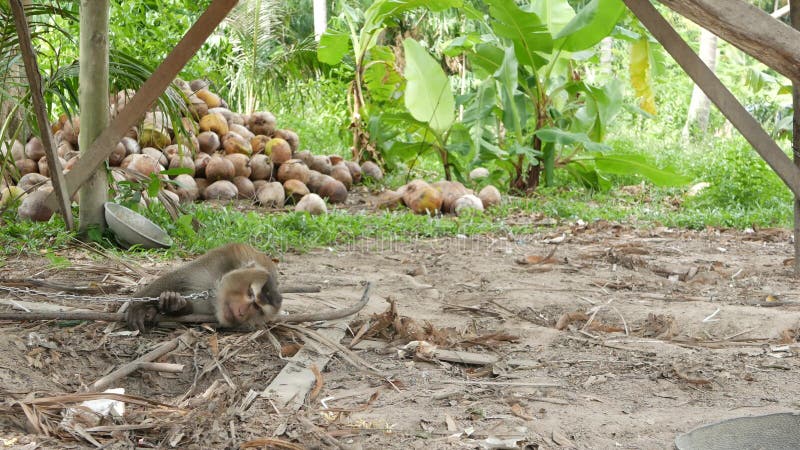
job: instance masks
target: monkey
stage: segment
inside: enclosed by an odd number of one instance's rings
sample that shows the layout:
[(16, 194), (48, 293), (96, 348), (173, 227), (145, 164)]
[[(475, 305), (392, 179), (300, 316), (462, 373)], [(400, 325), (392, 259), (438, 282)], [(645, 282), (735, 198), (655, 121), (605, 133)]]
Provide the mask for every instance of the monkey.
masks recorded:
[[(165, 274), (135, 292), (133, 297), (157, 297), (158, 301), (132, 304), (126, 314), (126, 323), (132, 329), (142, 331), (157, 325), (161, 315), (180, 316), (191, 314), (213, 314), (222, 327), (253, 326), (267, 322), (276, 316), (281, 308), (282, 298), (278, 286), (276, 265), (268, 255), (248, 245), (234, 243), (213, 249), (196, 259)], [(214, 289), (214, 299), (185, 299), (183, 295), (201, 292)]]

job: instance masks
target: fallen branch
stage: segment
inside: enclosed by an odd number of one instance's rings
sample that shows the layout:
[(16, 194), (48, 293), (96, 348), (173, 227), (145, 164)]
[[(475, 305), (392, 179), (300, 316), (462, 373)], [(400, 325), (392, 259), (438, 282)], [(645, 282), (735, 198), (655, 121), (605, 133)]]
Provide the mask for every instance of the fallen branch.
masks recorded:
[[(0, 320), (26, 321), (35, 320), (83, 320), (117, 322), (123, 322), (127, 319), (125, 313), (95, 312), (82, 311), (78, 312), (62, 311), (53, 312), (0, 312)], [(292, 314), (276, 316), (274, 323), (297, 323), (334, 320), (350, 316), (360, 311), (368, 302), (372, 283), (368, 282), (360, 301), (351, 307), (330, 311), (302, 314)], [(185, 323), (217, 323), (216, 318), (212, 315), (190, 314), (181, 316), (163, 317), (162, 322)], [(308, 290), (304, 292), (317, 292)]]
[(143, 363), (150, 363), (176, 349), (181, 342), (186, 338), (191, 337), (191, 332), (187, 332), (175, 338), (162, 344), (156, 348), (137, 359), (121, 366), (116, 370), (101, 378), (94, 382), (89, 388), (90, 391), (99, 391), (103, 390), (116, 381), (132, 373), (140, 368)]

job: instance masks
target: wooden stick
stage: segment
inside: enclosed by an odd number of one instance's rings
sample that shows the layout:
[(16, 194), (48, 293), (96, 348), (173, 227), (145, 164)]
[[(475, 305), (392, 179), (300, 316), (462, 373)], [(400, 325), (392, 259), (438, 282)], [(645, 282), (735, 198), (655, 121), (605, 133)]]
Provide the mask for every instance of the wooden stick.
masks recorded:
[(182, 340), (190, 336), (191, 332), (187, 332), (175, 338), (162, 344), (156, 348), (137, 359), (121, 366), (116, 370), (101, 378), (94, 382), (89, 388), (90, 391), (101, 391), (107, 388), (109, 385), (139, 369), (140, 364), (152, 362), (176, 349)]
[(20, 47), (30, 88), (31, 96), (42, 142), (51, 176), (55, 198), (64, 218), (67, 230), (72, 231), (74, 227), (70, 197), (66, 192), (67, 188), (64, 174), (56, 153), (50, 126), (43, 97), (41, 77), (35, 52), (31, 40), (30, 31), (21, 0), (12, 0), (10, 4), (14, 18)]
[(183, 364), (166, 363), (144, 362), (139, 362), (137, 369), (140, 370), (145, 370), (157, 372), (175, 373), (179, 373), (183, 372), (184, 368)]
[[(75, 312), (67, 311), (55, 311), (51, 312), (0, 312), (0, 320), (24, 321), (29, 320), (84, 320), (118, 322), (123, 322), (127, 319), (125, 313), (97, 312), (79, 311)], [(341, 319), (359, 312), (368, 302), (372, 283), (368, 283), (360, 301), (351, 307), (340, 309), (314, 313), (281, 315), (274, 318), (273, 323), (298, 323)], [(163, 318), (163, 322), (184, 323), (217, 323), (215, 316), (202, 314), (192, 314), (180, 316), (168, 316)], [(311, 286), (305, 292), (315, 292)]]

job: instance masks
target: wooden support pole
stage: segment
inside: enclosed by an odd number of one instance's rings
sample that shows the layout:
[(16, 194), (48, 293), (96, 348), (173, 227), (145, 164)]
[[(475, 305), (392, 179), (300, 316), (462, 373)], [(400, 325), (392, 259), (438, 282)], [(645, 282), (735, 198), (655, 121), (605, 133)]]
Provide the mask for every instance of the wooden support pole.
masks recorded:
[[(800, 32), (773, 17), (766, 12), (753, 5), (741, 0), (658, 0), (662, 4), (699, 25), (792, 80), (800, 80)], [(632, 3), (651, 6), (648, 0), (638, 0), (634, 2), (624, 1), (633, 10)]]
[[(622, 0), (682, 68), (703, 91), (722, 113), (737, 129), (786, 184), (796, 197), (800, 197), (800, 171), (761, 126), (680, 36), (648, 0)], [(788, 29), (797, 34), (799, 40), (792, 44), (800, 51), (800, 31)], [(770, 18), (776, 26), (781, 23)], [(731, 1), (727, 0), (720, 3), (728, 3)]]
[(48, 165), (50, 170), (54, 193), (57, 207), (61, 210), (68, 230), (74, 230), (74, 223), (70, 203), (70, 197), (67, 193), (65, 178), (56, 153), (43, 96), (41, 77), (35, 52), (33, 48), (29, 29), (23, 6), (20, 0), (9, 0), (13, 15), (31, 94), (33, 104)]
[[(237, 0), (213, 0), (208, 8), (137, 92), (126, 106), (92, 144), (72, 170), (66, 176), (67, 191), (70, 197), (89, 179), (96, 170), (114, 150), (119, 141), (166, 89), (189, 60), (195, 54), (218, 25), (238, 2)], [(47, 200), (47, 205), (55, 209), (56, 199), (52, 194)]]
[[(792, 97), (793, 99), (793, 114), (792, 141), (793, 157), (795, 165), (800, 167), (800, 81), (793, 81)], [(794, 200), (794, 271), (796, 277), (800, 277), (800, 196), (795, 195)], [(789, 10), (790, 22), (795, 29), (800, 29), (800, 0), (789, 0)]]

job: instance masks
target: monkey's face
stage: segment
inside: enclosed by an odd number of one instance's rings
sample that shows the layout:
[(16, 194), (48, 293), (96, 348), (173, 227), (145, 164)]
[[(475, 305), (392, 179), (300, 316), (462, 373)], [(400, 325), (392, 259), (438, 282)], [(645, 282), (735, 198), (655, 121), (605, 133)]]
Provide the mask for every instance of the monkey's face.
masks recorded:
[(258, 325), (266, 322), (277, 314), (280, 308), (282, 301), (273, 273), (262, 269), (239, 269), (228, 273), (221, 279), (217, 292), (217, 302), (216, 315), (220, 324), (226, 327), (233, 327), (243, 325)]

